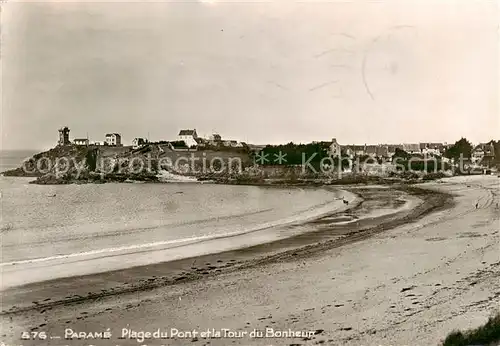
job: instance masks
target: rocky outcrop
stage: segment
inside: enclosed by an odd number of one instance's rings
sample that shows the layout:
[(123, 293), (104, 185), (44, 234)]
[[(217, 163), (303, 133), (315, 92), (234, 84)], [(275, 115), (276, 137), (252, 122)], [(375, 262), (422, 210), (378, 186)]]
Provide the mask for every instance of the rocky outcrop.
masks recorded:
[[(69, 145), (60, 146), (38, 154), (23, 163), (22, 167), (3, 173), (7, 176), (36, 177), (35, 184), (54, 184), (126, 182), (210, 181), (227, 184), (257, 185), (268, 184), (294, 185), (390, 183), (396, 181), (417, 182), (423, 180), (421, 176), (411, 173), (393, 173), (388, 177), (376, 175), (328, 171), (319, 172), (313, 169), (306, 169), (301, 165), (269, 165), (263, 166), (252, 164), (248, 156), (231, 156), (235, 153), (208, 151), (190, 151), (189, 154), (176, 152), (165, 146), (151, 145), (135, 150), (128, 147), (102, 147)], [(427, 179), (440, 179), (442, 174), (428, 175)]]

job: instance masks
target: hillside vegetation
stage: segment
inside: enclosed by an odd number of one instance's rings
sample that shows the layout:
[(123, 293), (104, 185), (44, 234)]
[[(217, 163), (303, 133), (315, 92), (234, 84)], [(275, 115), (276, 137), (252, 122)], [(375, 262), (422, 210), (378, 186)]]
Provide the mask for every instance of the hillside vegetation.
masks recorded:
[(455, 331), (448, 335), (443, 344), (443, 346), (463, 346), (476, 345), (495, 346), (500, 345), (500, 312), (497, 315), (489, 319), (486, 324), (475, 329), (463, 332), (459, 331)]
[(67, 145), (69, 146), (59, 146), (44, 152), (35, 155), (23, 163), (22, 167), (2, 173), (6, 176), (20, 176), (37, 178), (33, 183), (44, 184), (57, 184), (135, 180), (144, 181), (158, 181), (157, 174), (163, 170), (179, 174), (197, 176), (204, 174), (208, 170), (221, 170), (237, 163), (242, 162), (238, 166), (245, 167), (251, 164), (251, 160), (248, 154), (240, 152), (203, 150), (173, 150), (167, 145), (149, 145), (135, 150), (129, 147), (87, 146)]

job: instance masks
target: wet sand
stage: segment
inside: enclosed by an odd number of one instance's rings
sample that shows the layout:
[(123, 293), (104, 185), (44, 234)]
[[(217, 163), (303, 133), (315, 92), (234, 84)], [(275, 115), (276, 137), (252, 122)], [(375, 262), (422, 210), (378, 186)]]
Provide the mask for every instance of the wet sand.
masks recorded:
[[(452, 329), (478, 326), (499, 302), (500, 292), (494, 283), (499, 281), (499, 267), (498, 198), (498, 178), (494, 177), (451, 178), (444, 183), (427, 183), (422, 187), (456, 195), (453, 202), (448, 194), (425, 193), (420, 190), (408, 190), (425, 202), (412, 201), (411, 208), (403, 208), (394, 214), (379, 213), (386, 207), (401, 207), (400, 193), (385, 189), (357, 189), (366, 201), (343, 215), (332, 215), (315, 222), (316, 231), (277, 242), (219, 254), (89, 276), (64, 279), (25, 286), (3, 294), (2, 308), (11, 312), (3, 314), (0, 334), (5, 342), (19, 344), (22, 331), (45, 332), (55, 337), (64, 337), (65, 329), (70, 328), (77, 332), (101, 332), (109, 328), (113, 335), (111, 340), (74, 340), (54, 339), (23, 341), (23, 345), (138, 345), (137, 339), (119, 339), (123, 328), (155, 332), (158, 328), (169, 333), (171, 328), (201, 332), (208, 329), (240, 331), (240, 338), (204, 338), (200, 335), (164, 340), (147, 340), (142, 344), (155, 345), (197, 344), (201, 345), (254, 344), (263, 345), (320, 344), (434, 344)], [(311, 332), (304, 337), (249, 338), (250, 332), (257, 329), (265, 332), (265, 328)], [(479, 209), (473, 205), (479, 200)]]

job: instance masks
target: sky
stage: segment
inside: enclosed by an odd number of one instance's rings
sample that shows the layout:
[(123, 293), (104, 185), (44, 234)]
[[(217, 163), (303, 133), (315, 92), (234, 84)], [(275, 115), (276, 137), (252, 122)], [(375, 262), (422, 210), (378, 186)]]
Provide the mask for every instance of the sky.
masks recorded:
[(1, 21), (2, 102), (1, 149), (51, 148), (57, 143), (59, 127), (70, 126), (72, 137), (103, 141), (107, 132), (120, 132), (126, 145), (135, 137), (148, 137), (152, 140), (175, 140), (180, 129), (195, 129), (203, 137), (217, 131), (224, 138), (259, 144), (269, 143), (306, 142), (336, 138), (340, 144), (438, 142), (453, 142), (464, 136), (474, 143), (500, 138), (499, 86), (499, 3), (494, 1), (301, 1), (281, 0), (256, 2), (207, 0), (203, 1), (151, 2), (113, 1), (99, 2), (53, 1), (7, 2), (2, 5)]

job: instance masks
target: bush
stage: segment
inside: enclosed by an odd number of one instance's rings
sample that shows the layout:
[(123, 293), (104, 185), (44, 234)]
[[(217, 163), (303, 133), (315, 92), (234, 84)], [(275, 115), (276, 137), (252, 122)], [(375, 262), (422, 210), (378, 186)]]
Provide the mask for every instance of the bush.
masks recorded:
[(443, 346), (457, 346), (480, 345), (491, 345), (496, 342), (500, 342), (500, 313), (495, 316), (490, 318), (486, 324), (475, 329), (467, 331), (463, 333), (459, 331), (455, 331), (449, 334), (444, 341)]
[(442, 172), (438, 172), (436, 173), (430, 173), (423, 176), (423, 180), (426, 181), (440, 179), (446, 177), (446, 175)]
[[(322, 159), (328, 157), (327, 149), (321, 143), (295, 144), (291, 142), (284, 145), (268, 145), (260, 151), (260, 155), (266, 155), (266, 161), (259, 164), (264, 165), (302, 165), (304, 161), (309, 163), (316, 170), (320, 170), (320, 163)], [(281, 153), (284, 160), (277, 160)]]

